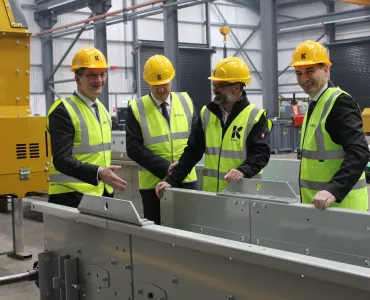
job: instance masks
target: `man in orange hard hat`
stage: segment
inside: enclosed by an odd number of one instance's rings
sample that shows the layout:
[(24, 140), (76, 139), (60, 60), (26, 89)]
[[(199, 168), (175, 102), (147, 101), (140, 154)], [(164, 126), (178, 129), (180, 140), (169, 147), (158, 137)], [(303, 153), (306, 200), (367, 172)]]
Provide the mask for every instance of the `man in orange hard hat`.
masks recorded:
[(158, 195), (166, 188), (177, 186), (202, 157), (205, 153), (203, 177), (203, 191), (218, 192), (223, 190), (230, 181), (239, 181), (245, 178), (251, 178), (257, 175), (267, 165), (270, 155), (269, 134), (273, 124), (268, 118), (265, 110), (259, 109), (248, 101), (244, 86), (250, 84), (251, 77), (249, 69), (246, 63), (237, 57), (230, 57), (222, 60), (217, 64), (210, 79), (212, 83), (215, 96), (212, 102), (202, 108), (200, 117), (191, 132), (187, 146), (177, 165), (167, 180), (158, 184), (156, 191)]
[(106, 70), (108, 65), (104, 56), (99, 50), (92, 47), (87, 47), (78, 51), (73, 58), (71, 70), (75, 75), (77, 88), (72, 96), (59, 99), (53, 104), (48, 113), (47, 127), (51, 138), (52, 156), (53, 165), (50, 176), (49, 193), (49, 202), (72, 207), (78, 207), (83, 194), (112, 197), (114, 189), (125, 190), (127, 183), (113, 172), (121, 167), (111, 165), (111, 119), (107, 110), (97, 97), (101, 94), (107, 78)]
[[(150, 93), (138, 99), (134, 99), (130, 101), (127, 114), (126, 131), (126, 144), (128, 156), (139, 165), (139, 189), (142, 199), (144, 211), (144, 217), (155, 222), (160, 225), (160, 202), (155, 193), (155, 188), (160, 181), (167, 178), (186, 146), (192, 124), (196, 119), (196, 115), (192, 101), (188, 94), (184, 92), (179, 93), (171, 92), (172, 80), (175, 76), (175, 71), (169, 59), (162, 55), (154, 55), (148, 59), (144, 67), (143, 77), (150, 87)], [(179, 184), (182, 188), (197, 189), (197, 179), (195, 168), (191, 168)]]
[(299, 183), (302, 203), (312, 203), (316, 208), (323, 209), (330, 207), (338, 207), (362, 210), (368, 210), (368, 197), (364, 171), (369, 159), (369, 150), (362, 127), (362, 119), (361, 112), (357, 103), (348, 93), (335, 86), (328, 78), (329, 68), (332, 64), (324, 47), (320, 43), (307, 40), (297, 46), (293, 54), (291, 65), (295, 70), (298, 83), (311, 100), (302, 127), (300, 152), (301, 162)]

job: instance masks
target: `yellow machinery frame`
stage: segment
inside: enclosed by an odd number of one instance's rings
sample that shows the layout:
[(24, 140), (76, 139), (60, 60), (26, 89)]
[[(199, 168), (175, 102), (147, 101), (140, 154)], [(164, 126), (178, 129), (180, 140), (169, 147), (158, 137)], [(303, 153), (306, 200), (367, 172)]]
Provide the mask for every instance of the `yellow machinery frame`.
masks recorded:
[(21, 9), (16, 0), (0, 0), (0, 55), (1, 59), (0, 80), (0, 196), (12, 199), (13, 239), (13, 250), (5, 254), (20, 259), (30, 258), (33, 256), (23, 252), (23, 211), (22, 198), (33, 192), (48, 192), (49, 170), (51, 152), (48, 134), (46, 130), (46, 117), (40, 116), (32, 116), (30, 108), (30, 38), (31, 34), (28, 30), (28, 26)]

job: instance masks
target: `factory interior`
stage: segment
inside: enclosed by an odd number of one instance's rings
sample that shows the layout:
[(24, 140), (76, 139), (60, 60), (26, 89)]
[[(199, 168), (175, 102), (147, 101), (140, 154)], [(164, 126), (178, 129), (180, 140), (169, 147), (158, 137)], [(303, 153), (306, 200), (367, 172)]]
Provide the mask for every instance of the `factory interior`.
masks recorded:
[[(348, 206), (317, 209), (311, 204), (302, 204), (301, 155), (305, 117), (312, 99), (297, 82), (298, 75), (291, 63), (293, 53), (298, 45), (308, 40), (323, 44), (332, 64), (328, 70), (330, 81), (354, 98), (361, 118), (363, 135), (370, 151), (370, 0), (0, 0), (0, 52), (3, 66), (0, 70), (0, 136), (2, 141), (0, 163), (0, 300), (93, 300), (97, 299), (214, 300), (298, 300), (312, 299), (345, 300), (370, 299), (370, 213), (368, 209), (352, 209)], [(201, 190), (210, 181), (206, 171), (207, 152), (195, 166), (198, 189), (166, 188), (160, 197), (160, 225), (144, 217), (140, 178), (143, 169), (127, 152), (129, 101), (143, 99), (151, 90), (145, 75), (146, 62), (155, 55), (163, 55), (170, 60), (177, 73), (172, 80), (172, 92), (185, 92), (190, 96), (194, 111), (199, 118), (204, 117), (202, 108), (213, 101), (215, 85), (209, 80), (222, 59), (239, 58), (249, 67), (250, 83), (243, 87), (251, 105), (266, 111), (273, 127), (269, 135), (270, 157), (260, 176), (229, 182), (225, 188), (215, 191)], [(71, 72), (74, 56), (79, 50), (90, 46), (99, 50), (107, 59), (106, 82), (98, 98), (110, 118), (111, 132), (108, 150), (112, 165), (121, 167), (114, 173), (127, 182), (125, 190), (115, 190), (113, 198), (84, 193), (77, 208), (48, 202), (50, 184), (53, 173), (53, 152), (48, 126), (48, 115), (58, 99), (68, 99), (76, 90), (76, 75)], [(353, 184), (352, 203), (360, 196), (356, 182), (366, 182), (362, 189), (368, 195), (367, 208), (370, 203), (370, 158)]]

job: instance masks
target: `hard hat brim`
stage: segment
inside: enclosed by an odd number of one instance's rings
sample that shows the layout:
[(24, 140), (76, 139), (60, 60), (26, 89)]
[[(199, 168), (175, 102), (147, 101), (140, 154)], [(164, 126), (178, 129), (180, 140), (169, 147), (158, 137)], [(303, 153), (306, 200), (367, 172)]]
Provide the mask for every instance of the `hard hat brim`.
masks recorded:
[(147, 80), (144, 78), (145, 81), (150, 85), (163, 85), (168, 83), (172, 81), (175, 76), (172, 77), (164, 80), (156, 81), (151, 81)]
[(225, 82), (236, 83), (241, 82), (247, 84), (245, 85), (249, 85), (251, 80), (251, 77), (241, 78), (220, 78), (212, 76), (207, 78), (210, 79), (208, 80), (215, 81)]
[(320, 62), (312, 61), (302, 61), (300, 62), (296, 62), (291, 64), (290, 66), (292, 67), (309, 65), (313, 65), (323, 63), (329, 67), (333, 64), (329, 61), (323, 62), (325, 61)]

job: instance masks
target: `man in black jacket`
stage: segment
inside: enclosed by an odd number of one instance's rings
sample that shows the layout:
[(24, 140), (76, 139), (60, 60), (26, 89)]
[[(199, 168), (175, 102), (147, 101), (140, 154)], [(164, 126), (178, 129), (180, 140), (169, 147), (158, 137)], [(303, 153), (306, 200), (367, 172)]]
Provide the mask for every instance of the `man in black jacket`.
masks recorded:
[[(155, 224), (160, 224), (160, 203), (155, 192), (155, 186), (172, 172), (172, 163), (180, 157), (186, 144), (192, 124), (196, 119), (196, 113), (192, 101), (186, 92), (178, 93), (171, 92), (172, 80), (175, 76), (175, 71), (169, 59), (162, 55), (154, 55), (148, 59), (145, 65), (143, 77), (150, 87), (150, 93), (138, 99), (131, 100), (128, 109), (126, 127), (126, 141), (127, 155), (134, 161), (139, 164), (139, 190), (142, 198), (144, 217), (155, 222)], [(190, 167), (188, 174), (179, 183), (182, 188), (197, 189), (197, 179), (195, 169)]]
[(114, 173), (121, 166), (110, 166), (110, 158), (111, 122), (109, 114), (105, 108), (97, 98), (100, 95), (106, 81), (106, 68), (108, 68), (104, 55), (98, 50), (92, 47), (88, 47), (78, 51), (74, 56), (71, 69), (75, 74), (75, 79), (77, 86), (75, 93), (69, 97), (57, 100), (49, 110), (48, 119), (48, 130), (50, 135), (53, 161), (53, 169), (51, 170), (49, 190), (49, 202), (77, 208), (84, 193), (100, 196), (113, 197), (113, 188), (121, 190), (126, 189), (126, 182)]
[[(203, 190), (212, 191), (222, 190), (229, 181), (239, 181), (244, 178), (251, 178), (258, 174), (268, 163), (270, 155), (269, 136), (272, 125), (264, 110), (257, 109), (248, 101), (246, 93), (243, 89), (244, 85), (250, 83), (250, 73), (246, 63), (234, 56), (220, 61), (216, 67), (212, 76), (213, 88), (215, 95), (214, 100), (206, 106), (192, 129), (187, 146), (177, 165), (167, 180), (158, 184), (156, 190), (158, 197), (164, 189), (172, 186), (177, 188), (183, 178), (188, 174), (191, 169), (202, 157), (205, 152), (205, 168), (203, 176)], [(212, 168), (218, 163), (217, 170)]]
[(298, 45), (293, 54), (291, 66), (295, 68), (298, 83), (311, 99), (302, 129), (303, 141), (301, 148), (301, 156), (300, 181), (301, 199), (303, 203), (312, 203), (316, 208), (325, 209), (330, 206), (363, 210), (368, 210), (368, 199), (364, 171), (369, 159), (369, 150), (362, 127), (362, 116), (357, 102), (347, 93), (336, 87), (328, 78), (329, 68), (332, 64), (324, 47), (319, 43), (308, 40)]

